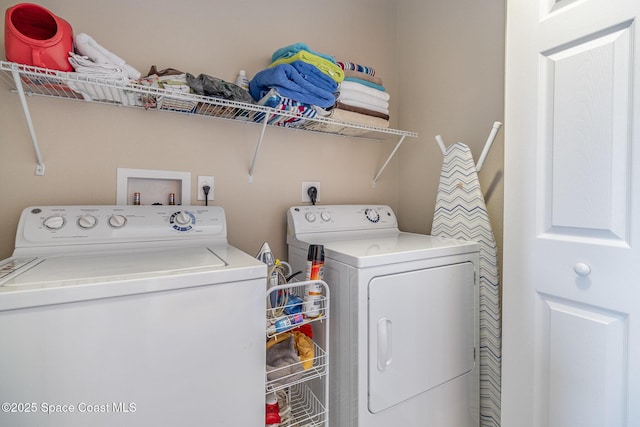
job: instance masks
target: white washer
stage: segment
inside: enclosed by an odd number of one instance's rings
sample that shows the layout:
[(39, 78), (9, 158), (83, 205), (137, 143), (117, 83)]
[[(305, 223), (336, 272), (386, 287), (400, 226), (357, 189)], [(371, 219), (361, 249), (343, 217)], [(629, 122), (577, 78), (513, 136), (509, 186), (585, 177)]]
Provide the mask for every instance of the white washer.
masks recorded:
[(291, 207), (287, 214), (287, 239), (290, 262), (295, 270), (304, 270), (309, 244), (323, 244), (325, 252), (324, 279), (331, 291), (330, 366), (330, 386), (329, 409), (331, 426), (348, 427), (386, 427), (394, 425), (406, 427), (479, 426), (478, 337), (478, 282), (479, 246), (475, 243), (399, 231), (394, 212), (388, 206), (330, 205)]
[(266, 265), (227, 243), (225, 214), (221, 207), (153, 206), (43, 206), (24, 209), (20, 218), (13, 257), (0, 261), (0, 391), (1, 401), (0, 426), (189, 426), (220, 425), (256, 426), (264, 423), (265, 300)]

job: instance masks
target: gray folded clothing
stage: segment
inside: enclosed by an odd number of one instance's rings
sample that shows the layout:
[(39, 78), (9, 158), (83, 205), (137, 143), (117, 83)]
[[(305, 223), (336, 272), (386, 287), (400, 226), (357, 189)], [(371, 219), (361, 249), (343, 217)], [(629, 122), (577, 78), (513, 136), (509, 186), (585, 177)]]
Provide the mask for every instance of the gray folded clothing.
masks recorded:
[(302, 376), (303, 368), (295, 348), (294, 338), (291, 334), (289, 337), (267, 349), (266, 354), (266, 360), (267, 380), (278, 385), (282, 385), (299, 380)]
[(221, 79), (203, 74), (201, 74), (196, 77), (186, 72), (186, 79), (189, 86), (195, 93), (204, 96), (214, 97), (247, 103), (255, 103), (248, 91), (232, 83), (227, 82)]

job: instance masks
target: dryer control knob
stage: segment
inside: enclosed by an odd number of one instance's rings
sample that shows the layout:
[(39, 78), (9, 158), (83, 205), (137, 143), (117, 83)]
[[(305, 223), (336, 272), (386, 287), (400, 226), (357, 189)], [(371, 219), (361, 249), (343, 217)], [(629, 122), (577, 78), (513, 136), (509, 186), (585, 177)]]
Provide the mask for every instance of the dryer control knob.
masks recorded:
[(97, 218), (91, 215), (83, 215), (78, 218), (78, 219), (77, 223), (80, 228), (87, 229), (93, 228), (97, 223)]
[(125, 227), (124, 226), (126, 223), (126, 217), (122, 215), (115, 214), (111, 216), (110, 216), (108, 220), (108, 224), (112, 227), (117, 228)]
[(328, 212), (325, 211), (321, 213), (321, 219), (326, 222), (330, 221), (331, 219), (331, 214)]
[(380, 219), (380, 216), (376, 209), (368, 208), (365, 211), (365, 215), (368, 220), (373, 223), (377, 223)]
[(308, 222), (314, 222), (316, 219), (315, 213), (309, 212), (305, 214), (305, 217)]
[(43, 224), (47, 229), (52, 230), (57, 230), (63, 227), (65, 223), (65, 220), (63, 216), (58, 215), (54, 215), (54, 216), (49, 217), (44, 220)]

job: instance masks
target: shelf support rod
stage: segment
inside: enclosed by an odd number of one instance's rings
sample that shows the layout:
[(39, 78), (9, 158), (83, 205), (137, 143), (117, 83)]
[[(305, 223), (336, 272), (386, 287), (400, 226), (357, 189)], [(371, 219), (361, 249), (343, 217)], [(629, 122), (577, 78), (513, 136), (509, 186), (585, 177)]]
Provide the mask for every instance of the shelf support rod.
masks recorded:
[(253, 178), (255, 165), (257, 160), (258, 153), (261, 147), (266, 128), (268, 121), (272, 116), (267, 112), (265, 112), (265, 117), (263, 121), (261, 132), (259, 138), (249, 170), (249, 183), (253, 183)]
[(378, 179), (384, 170), (391, 159), (395, 154), (404, 140), (406, 136), (407, 135), (403, 135), (398, 142), (393, 150), (388, 157), (384, 163), (381, 168), (375, 176), (372, 183), (372, 187), (376, 189), (377, 181)]
[(39, 176), (43, 176), (45, 172), (45, 166), (41, 154), (35, 131), (26, 99), (20, 76), (18, 71), (14, 69), (12, 72), (13, 77), (19, 97), (22, 106), (29, 131), (31, 136), (32, 142), (36, 157), (37, 163), (35, 171), (35, 175)]

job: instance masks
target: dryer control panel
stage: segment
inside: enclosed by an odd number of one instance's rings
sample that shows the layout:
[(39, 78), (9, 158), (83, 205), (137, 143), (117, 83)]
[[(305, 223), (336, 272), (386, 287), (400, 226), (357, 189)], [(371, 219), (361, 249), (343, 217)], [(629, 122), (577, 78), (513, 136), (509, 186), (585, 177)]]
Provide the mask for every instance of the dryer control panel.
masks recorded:
[(324, 233), (352, 231), (368, 231), (392, 229), (397, 231), (398, 227), (396, 216), (390, 207), (385, 205), (316, 205), (314, 206), (295, 206), (290, 208), (287, 215), (288, 231), (290, 235), (294, 235), (319, 232)]

